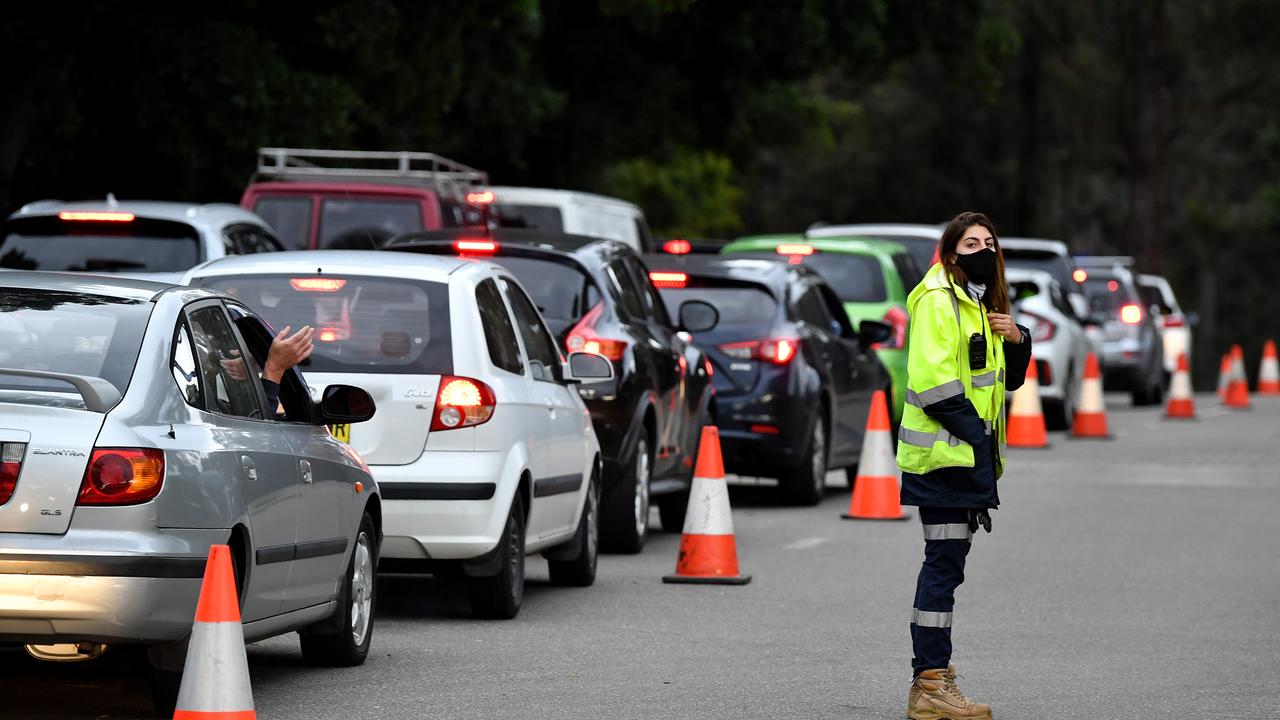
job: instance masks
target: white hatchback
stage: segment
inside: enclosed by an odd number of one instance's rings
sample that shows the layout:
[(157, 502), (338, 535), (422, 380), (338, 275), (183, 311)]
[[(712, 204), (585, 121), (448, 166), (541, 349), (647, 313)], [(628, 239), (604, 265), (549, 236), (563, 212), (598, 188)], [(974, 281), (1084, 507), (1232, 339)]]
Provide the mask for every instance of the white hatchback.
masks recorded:
[(382, 491), (383, 517), (382, 569), (466, 576), (474, 613), (483, 617), (513, 618), (522, 603), (525, 554), (541, 552), (548, 560), (553, 584), (588, 585), (595, 581), (600, 453), (589, 415), (578, 393), (577, 383), (612, 383), (612, 366), (604, 356), (573, 352), (565, 363), (538, 310), (512, 275), (494, 263), (456, 258), (373, 251), (311, 251), (215, 260), (191, 270), (188, 283), (221, 289), (253, 307), (277, 328), (315, 327), (315, 352), (303, 366), (307, 378), (321, 387), (337, 382), (363, 387), (374, 397), (379, 411), (372, 420), (353, 428), (336, 425), (332, 431), (365, 458)]

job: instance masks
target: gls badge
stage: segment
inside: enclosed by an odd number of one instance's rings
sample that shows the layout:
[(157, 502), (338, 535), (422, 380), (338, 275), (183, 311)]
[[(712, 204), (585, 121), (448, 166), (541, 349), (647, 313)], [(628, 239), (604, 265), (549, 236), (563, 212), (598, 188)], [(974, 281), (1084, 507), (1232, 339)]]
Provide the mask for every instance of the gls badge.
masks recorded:
[(64, 513), (59, 509), (42, 509), (40, 513), (43, 516), (60, 516)]

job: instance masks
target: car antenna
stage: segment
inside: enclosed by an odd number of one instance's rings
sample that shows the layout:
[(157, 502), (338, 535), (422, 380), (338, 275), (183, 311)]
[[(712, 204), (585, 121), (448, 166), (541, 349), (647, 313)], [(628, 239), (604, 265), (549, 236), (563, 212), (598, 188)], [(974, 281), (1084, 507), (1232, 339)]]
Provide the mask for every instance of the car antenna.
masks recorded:
[(106, 202), (108, 206), (114, 207), (118, 207), (118, 201), (113, 192), (108, 192), (106, 196)]
[(174, 426), (172, 422), (170, 424), (169, 430), (167, 434), (170, 439), (176, 439), (176, 434)]

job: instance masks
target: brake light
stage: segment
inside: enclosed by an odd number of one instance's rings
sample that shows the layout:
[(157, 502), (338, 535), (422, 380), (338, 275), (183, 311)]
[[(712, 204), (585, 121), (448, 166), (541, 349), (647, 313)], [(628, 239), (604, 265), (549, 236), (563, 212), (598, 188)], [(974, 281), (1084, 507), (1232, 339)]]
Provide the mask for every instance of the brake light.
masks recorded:
[(491, 388), (483, 382), (469, 378), (445, 375), (441, 377), (430, 428), (434, 432), (478, 425), (488, 421), (492, 416), (496, 406), (495, 396)]
[(1021, 318), (1029, 325), (1030, 335), (1031, 339), (1035, 342), (1046, 342), (1052, 339), (1056, 332), (1056, 325), (1047, 318), (1032, 312), (1022, 311)]
[(775, 338), (773, 339), (744, 341), (724, 344), (719, 346), (720, 351), (734, 359), (768, 361), (778, 365), (788, 364), (795, 356), (798, 350), (798, 340), (794, 338)]
[(1111, 280), (1107, 282), (1107, 287), (1108, 291), (1113, 292), (1117, 292), (1119, 289), (1119, 284), (1116, 280)]
[(348, 280), (340, 278), (309, 277), (307, 278), (294, 278), (290, 279), (290, 284), (293, 289), (297, 291), (308, 292), (335, 292), (343, 288)]
[(749, 428), (750, 432), (758, 434), (779, 435), (781, 432), (780, 428), (773, 425), (761, 424), (752, 424)]
[(466, 201), (471, 204), (480, 205), (485, 205), (493, 203), (495, 199), (495, 194), (491, 191), (487, 190), (485, 191), (474, 191), (466, 194)]
[(1073, 270), (1072, 277), (1075, 282), (1082, 284), (1087, 280), (1088, 274), (1086, 270), (1077, 268), (1079, 269)]
[(3, 505), (9, 501), (15, 489), (25, 452), (25, 443), (2, 443), (0, 447), (0, 505)]
[(162, 488), (165, 464), (163, 450), (151, 448), (94, 448), (79, 493), (77, 505), (128, 505), (146, 502), (156, 497)]
[(692, 250), (692, 246), (689, 241), (682, 239), (673, 239), (665, 242), (662, 246), (663, 252), (676, 255), (689, 254)]
[(1163, 320), (1163, 326), (1166, 328), (1179, 328), (1185, 326), (1185, 322), (1181, 317), (1175, 316), (1166, 316)]
[(318, 340), (324, 342), (334, 342), (347, 339), (349, 336), (349, 332), (341, 328), (329, 327), (321, 327), (316, 335)]
[(65, 221), (119, 222), (131, 222), (135, 220), (135, 214), (128, 212), (101, 212), (79, 211), (63, 211), (58, 214), (59, 219)]
[(456, 252), (460, 254), (495, 254), (498, 248), (498, 244), (492, 240), (470, 239), (461, 239), (454, 242), (454, 247)]
[(892, 306), (881, 319), (893, 329), (893, 335), (884, 342), (871, 345), (873, 349), (900, 349), (905, 347), (909, 318), (905, 310), (897, 306)]
[(1134, 304), (1127, 304), (1122, 306), (1120, 316), (1122, 321), (1127, 324), (1135, 325), (1142, 322), (1142, 315), (1141, 306)]
[(582, 318), (571, 330), (566, 339), (566, 349), (570, 352), (589, 352), (603, 355), (613, 361), (619, 361), (623, 359), (628, 345), (627, 341), (622, 340), (602, 338), (596, 333), (595, 328), (604, 311), (603, 301), (599, 301)]
[(656, 288), (683, 288), (687, 285), (688, 278), (687, 274), (682, 272), (653, 271), (649, 273), (649, 277)]
[(813, 255), (816, 251), (813, 246), (805, 244), (781, 244), (776, 247), (776, 253), (783, 255), (789, 255), (808, 256)]

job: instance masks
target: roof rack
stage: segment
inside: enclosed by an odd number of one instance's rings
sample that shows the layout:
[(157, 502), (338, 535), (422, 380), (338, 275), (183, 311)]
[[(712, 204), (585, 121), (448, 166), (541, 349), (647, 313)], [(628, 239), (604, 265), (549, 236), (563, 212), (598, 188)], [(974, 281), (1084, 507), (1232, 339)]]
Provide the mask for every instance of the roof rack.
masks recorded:
[(1135, 259), (1131, 256), (1114, 256), (1092, 255), (1075, 255), (1074, 258), (1077, 266), (1094, 267), (1120, 266), (1128, 268), (1135, 266)]
[(431, 152), (395, 151), (361, 151), (259, 147), (257, 167), (253, 180), (366, 182), (424, 187), (457, 194), (489, 184), (487, 173)]

